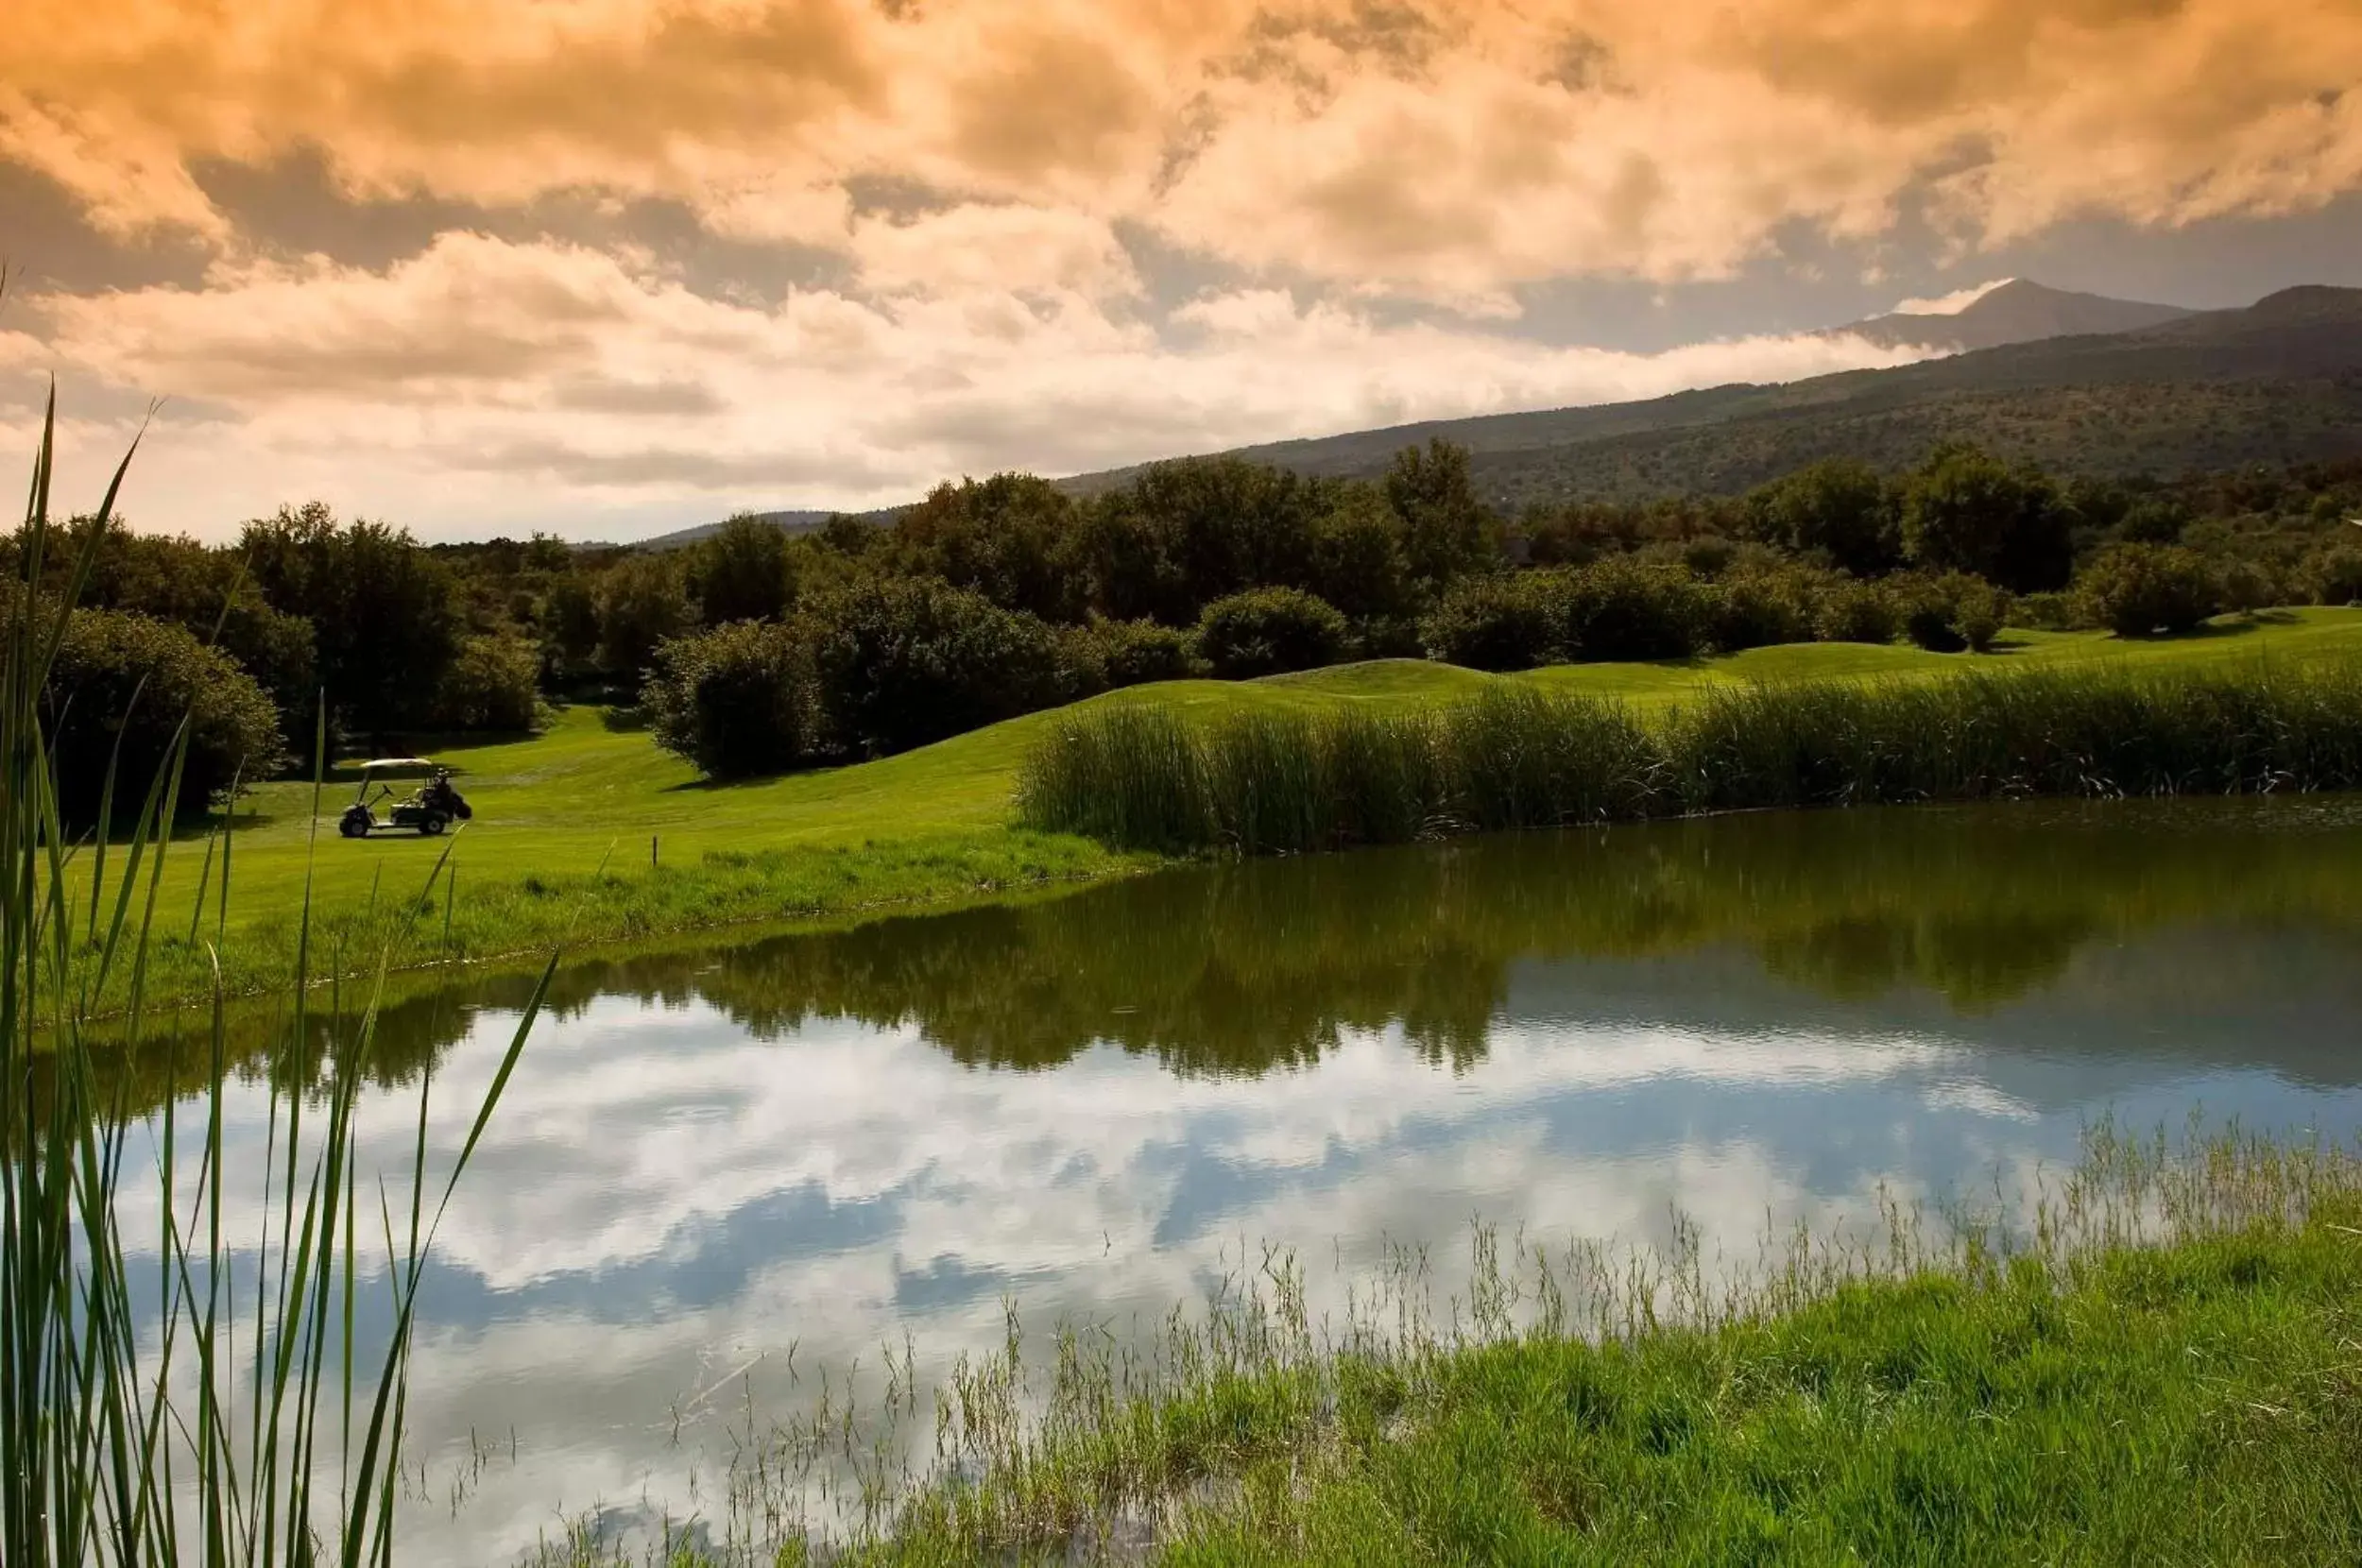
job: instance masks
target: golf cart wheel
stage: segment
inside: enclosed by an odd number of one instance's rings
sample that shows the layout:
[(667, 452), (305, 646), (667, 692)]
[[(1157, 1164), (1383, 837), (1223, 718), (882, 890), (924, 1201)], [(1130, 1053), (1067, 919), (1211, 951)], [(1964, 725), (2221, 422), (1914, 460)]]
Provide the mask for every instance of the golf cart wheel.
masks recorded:
[(447, 825), (447, 818), (440, 811), (430, 811), (423, 815), (419, 824), (419, 830), (422, 836), (438, 836), (444, 832)]
[(342, 835), (350, 839), (361, 839), (368, 837), (371, 825), (369, 819), (356, 812), (348, 812), (340, 820), (339, 830)]

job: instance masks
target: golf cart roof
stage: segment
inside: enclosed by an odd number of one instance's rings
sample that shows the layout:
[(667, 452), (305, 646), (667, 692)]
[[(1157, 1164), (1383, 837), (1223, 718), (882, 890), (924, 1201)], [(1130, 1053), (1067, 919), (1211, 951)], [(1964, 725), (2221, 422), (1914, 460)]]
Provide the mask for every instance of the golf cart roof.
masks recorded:
[(357, 764), (363, 772), (422, 769), (429, 769), (437, 766), (431, 758), (388, 758), (367, 760)]

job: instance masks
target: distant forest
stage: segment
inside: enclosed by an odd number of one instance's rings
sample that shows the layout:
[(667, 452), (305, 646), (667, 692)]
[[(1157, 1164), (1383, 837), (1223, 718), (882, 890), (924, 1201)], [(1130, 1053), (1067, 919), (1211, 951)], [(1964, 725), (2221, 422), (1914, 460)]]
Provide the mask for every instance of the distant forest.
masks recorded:
[(1426, 656), (1495, 670), (1579, 659), (1667, 658), (1815, 638), (1983, 647), (2003, 624), (2168, 631), (2221, 610), (2362, 600), (2362, 461), (2203, 472), (2171, 480), (2062, 479), (1966, 444), (1942, 444), (1891, 469), (1847, 458), (1810, 463), (1745, 493), (1492, 506), (1481, 498), (1468, 451), (1435, 440), (1398, 452), (1377, 479), (1324, 478), (1233, 457), (1159, 463), (1087, 498), (1024, 473), (945, 485), (885, 525), (844, 518), (798, 537), (749, 517), (679, 550), (571, 545), (553, 537), (427, 546), (387, 523), (339, 520), (317, 503), (247, 523), (234, 542), (214, 546), (79, 520), (49, 539), (37, 571), (22, 537), (7, 541), (9, 615), (64, 595), (76, 561), (89, 559), (50, 704), (68, 800), (88, 808), (112, 758), (142, 778), (186, 712), (195, 736), (185, 799), (198, 804), (243, 780), (307, 767), (321, 719), (328, 747), (420, 745), (435, 734), (530, 730), (552, 703), (592, 698), (636, 706), (659, 741), (721, 777), (882, 755), (1116, 686), (1196, 674), (1244, 677), (1356, 658)]

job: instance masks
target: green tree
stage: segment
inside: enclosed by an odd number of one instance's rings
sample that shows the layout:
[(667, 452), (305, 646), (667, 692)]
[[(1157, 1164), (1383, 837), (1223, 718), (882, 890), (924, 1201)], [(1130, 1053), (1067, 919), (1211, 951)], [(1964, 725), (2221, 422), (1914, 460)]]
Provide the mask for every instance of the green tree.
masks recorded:
[(1285, 469), (1231, 457), (1184, 459), (1152, 465), (1126, 486), (1095, 503), (1087, 524), (1084, 553), (1094, 607), (1110, 620), (1152, 618), (1172, 625), (1189, 624), (1212, 601), (1255, 586), (1298, 585), (1309, 580), (1313, 569), (1315, 520), (1327, 503), (1323, 487)]
[(699, 622), (709, 627), (738, 621), (776, 621), (783, 618), (794, 602), (795, 588), (787, 536), (774, 523), (744, 512), (727, 520), (715, 535), (692, 544), (684, 553), (684, 588), (697, 604)]
[(596, 669), (601, 634), (599, 603), (594, 581), (586, 574), (571, 571), (551, 580), (539, 607), (540, 653), (543, 683), (554, 690), (591, 674)]
[(936, 574), (957, 587), (974, 589), (1006, 609), (1026, 611), (1049, 622), (1079, 622), (1087, 606), (1087, 582), (1079, 568), (1080, 534), (1073, 500), (1048, 482), (1029, 474), (1004, 473), (984, 480), (941, 485), (899, 518), (892, 535), (897, 564), (905, 572)]
[(1977, 574), (2018, 593), (2062, 588), (2071, 577), (2074, 561), (2071, 511), (2060, 502), (2054, 486), (2040, 473), (2011, 468), (1977, 447), (1956, 444), (1939, 448), (1906, 484), (1902, 520), (1904, 553), (1913, 565), (1936, 572), (1955, 571)]
[(1892, 486), (1871, 465), (1848, 458), (1821, 461), (1755, 490), (1748, 499), (1749, 530), (1755, 537), (1794, 554), (1819, 556), (1841, 570), (1863, 576), (1884, 573), (1900, 563), (1902, 553), (1901, 503)]
[(445, 674), (456, 655), (463, 628), (453, 576), (403, 530), (363, 519), (340, 525), (325, 504), (311, 503), (245, 525), (238, 546), (255, 581), (271, 606), (312, 623), (319, 679), (343, 728), (371, 733), (419, 725), (431, 718)]
[(1029, 614), (1002, 609), (979, 593), (926, 577), (872, 577), (855, 582), (812, 605), (802, 618), (810, 629), (820, 704), (830, 731), (840, 742), (871, 756), (899, 752), (1059, 701), (1061, 670), (1057, 639), (1047, 623)]
[[(267, 777), (284, 763), (277, 711), (261, 687), (224, 652), (207, 646), (181, 625), (143, 615), (111, 610), (72, 610), (41, 698), (48, 746), (56, 768), (60, 808), (74, 826), (94, 821), (111, 765), (117, 778), (116, 810), (135, 812), (146, 785), (159, 776), (184, 718), (190, 736), (178, 809), (183, 812), (200, 810), (240, 776), (251, 780)], [(0, 608), (0, 628), (25, 609), (21, 594)]]
[(89, 516), (75, 518), (48, 553), (47, 590), (63, 592), (68, 563), (78, 559), (94, 529), (103, 529), (78, 605), (84, 608), (122, 610), (178, 624), (202, 642), (227, 651), (268, 693), (279, 712), (282, 733), (308, 732), (319, 693), (316, 637), (309, 620), (272, 607), (236, 551), (209, 547), (193, 538), (134, 533), (118, 517), (104, 523)]
[(1412, 639), (1423, 596), (1413, 576), (1400, 521), (1375, 487), (1358, 483), (1337, 486), (1330, 503), (1314, 523), (1311, 570), (1303, 585), (1344, 614), (1365, 656), (1397, 651), (1397, 645)]
[(1497, 556), (1494, 520), (1475, 494), (1468, 450), (1436, 437), (1424, 448), (1407, 447), (1396, 454), (1382, 482), (1387, 503), (1403, 524), (1405, 549), (1413, 574), (1434, 589), (1470, 572), (1487, 569)]
[(636, 683), (652, 663), (660, 643), (686, 631), (695, 622), (694, 613), (678, 562), (668, 553), (642, 552), (629, 555), (613, 564), (601, 575), (596, 593), (599, 665), (608, 676)]
[(535, 730), (539, 721), (538, 696), (539, 661), (535, 645), (514, 633), (479, 634), (464, 639), (446, 678), (436, 716), (438, 727), (516, 734)]

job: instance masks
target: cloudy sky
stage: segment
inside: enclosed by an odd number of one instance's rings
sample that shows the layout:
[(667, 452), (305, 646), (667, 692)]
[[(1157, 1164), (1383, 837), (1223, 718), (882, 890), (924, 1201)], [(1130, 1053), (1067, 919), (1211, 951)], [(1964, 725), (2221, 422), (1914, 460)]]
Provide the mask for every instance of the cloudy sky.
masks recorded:
[(163, 398), (127, 498), (135, 523), (221, 536), (245, 517), (313, 496), (439, 537), (545, 530), (628, 537), (754, 507), (879, 505), (961, 472), (1077, 470), (1285, 435), (1807, 374), (1876, 360), (1867, 347), (1803, 332), (2006, 276), (2194, 305), (2239, 304), (2291, 281), (2362, 282), (2362, 4), (2354, 0), (12, 0), (0, 69), (0, 249), (18, 269), (0, 316), (0, 437), (23, 453), (47, 376), (59, 378), (71, 484), (90, 491), (153, 399)]

